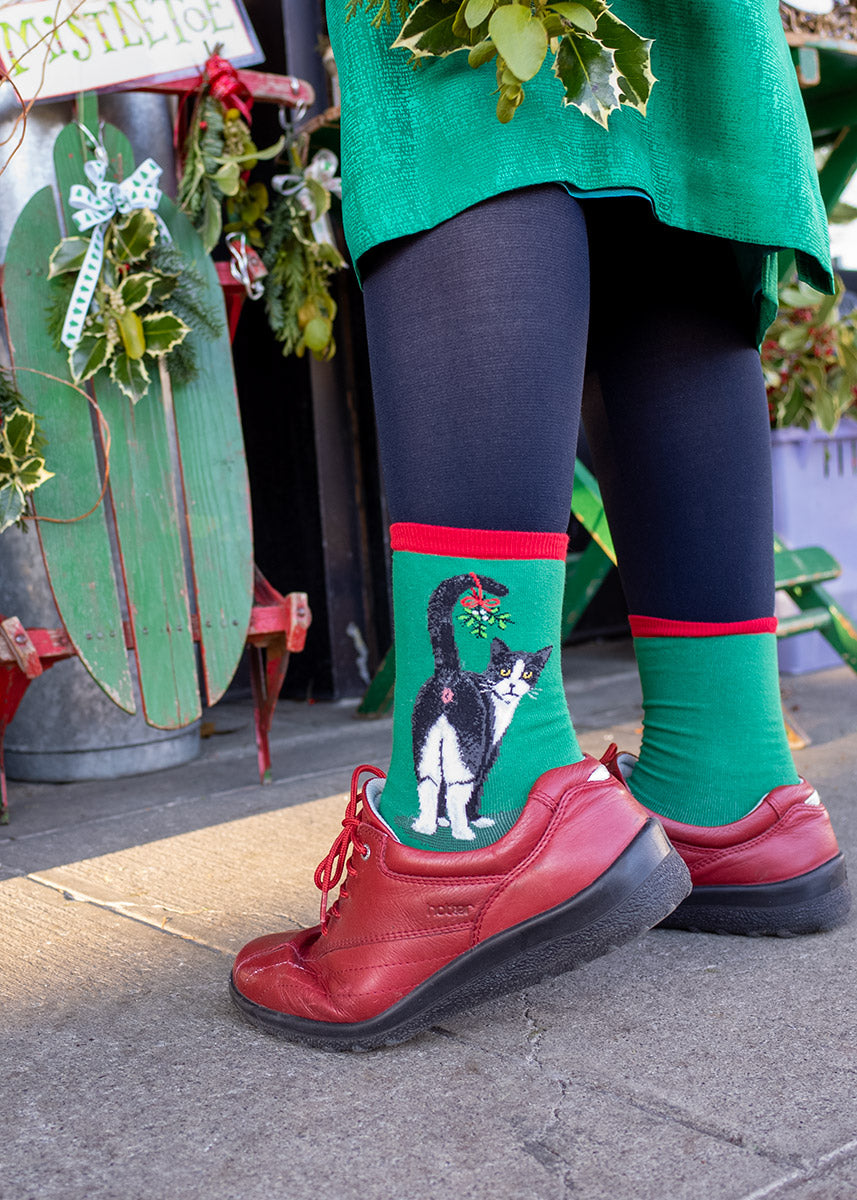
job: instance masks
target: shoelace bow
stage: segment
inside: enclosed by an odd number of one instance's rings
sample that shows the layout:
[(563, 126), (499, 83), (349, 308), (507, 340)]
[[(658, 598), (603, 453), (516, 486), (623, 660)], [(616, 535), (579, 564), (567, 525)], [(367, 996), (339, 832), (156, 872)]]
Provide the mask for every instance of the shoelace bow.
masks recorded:
[(328, 912), (327, 904), (329, 893), (339, 882), (344, 871), (350, 876), (356, 874), (351, 858), (352, 849), (363, 857), (367, 857), (368, 847), (362, 842), (357, 833), (361, 821), (357, 814), (358, 801), (363, 799), (360, 781), (362, 774), (368, 773), (375, 778), (385, 778), (385, 773), (374, 766), (362, 765), (355, 769), (352, 776), (350, 797), (342, 823), (342, 828), (326, 857), (319, 863), (314, 876), (315, 885), (321, 890), (320, 921), (322, 933), (326, 935), (330, 918), (339, 915), (338, 905), (340, 900), (348, 897), (346, 886), (341, 887), (339, 896)]

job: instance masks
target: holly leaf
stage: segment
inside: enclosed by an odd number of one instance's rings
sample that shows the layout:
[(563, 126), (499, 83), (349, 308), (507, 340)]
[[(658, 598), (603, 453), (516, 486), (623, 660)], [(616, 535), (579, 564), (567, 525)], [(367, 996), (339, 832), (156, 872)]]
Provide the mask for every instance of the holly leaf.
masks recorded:
[(21, 459), (29, 453), (35, 434), (35, 415), (20, 407), (16, 407), (4, 421), (0, 428), (3, 450), (16, 459)]
[(145, 354), (155, 357), (161, 357), (169, 352), (173, 347), (182, 342), (190, 331), (189, 326), (171, 312), (167, 311), (142, 316), (142, 321), (146, 344)]
[[(24, 493), (12, 482), (0, 485), (0, 533), (20, 521), (25, 511), (26, 503)], [(2, 464), (0, 465), (0, 480), (3, 476)]]
[(110, 376), (124, 394), (136, 404), (147, 392), (150, 380), (149, 375), (141, 359), (132, 359), (123, 351), (119, 351), (112, 359), (110, 369)]
[(529, 4), (512, 3), (497, 9), (490, 18), (489, 33), (500, 55), (514, 75), (521, 81), (529, 80), (537, 74), (544, 62), (548, 48), (548, 36), (542, 22), (531, 14)]
[(149, 300), (154, 285), (159, 279), (155, 274), (139, 272), (126, 277), (120, 289), (120, 297), (126, 309), (134, 310), (140, 307)]
[(34, 456), (18, 465), (16, 473), (16, 483), (24, 493), (33, 491), (43, 483), (53, 477), (54, 473), (46, 470), (44, 457)]
[(78, 272), (82, 266), (89, 246), (89, 239), (75, 236), (62, 239), (52, 252), (49, 262), (48, 278), (50, 279), (67, 272)]
[(644, 39), (611, 12), (605, 11), (597, 20), (597, 37), (605, 46), (614, 51), (615, 64), (619, 74), (620, 101), (644, 115), (653, 84), (657, 81), (651, 69), (651, 49), (654, 42), (650, 39)]
[(610, 113), (620, 106), (619, 75), (613, 50), (606, 48), (597, 40), (581, 33), (568, 33), (561, 41), (553, 71), (565, 88), (564, 105), (576, 107), (606, 130)]
[(76, 346), (69, 351), (69, 366), (73, 377), (78, 384), (94, 376), (108, 362), (111, 347), (107, 337), (84, 334)]
[(469, 49), (469, 45), (452, 30), (457, 12), (450, 13), (449, 5), (443, 0), (420, 0), (404, 22), (401, 32), (391, 47), (408, 49), (416, 57), (445, 57), (461, 49)]
[(113, 252), (120, 261), (132, 263), (142, 260), (154, 246), (157, 234), (156, 216), (150, 209), (135, 210), (124, 222), (116, 224), (114, 233)]

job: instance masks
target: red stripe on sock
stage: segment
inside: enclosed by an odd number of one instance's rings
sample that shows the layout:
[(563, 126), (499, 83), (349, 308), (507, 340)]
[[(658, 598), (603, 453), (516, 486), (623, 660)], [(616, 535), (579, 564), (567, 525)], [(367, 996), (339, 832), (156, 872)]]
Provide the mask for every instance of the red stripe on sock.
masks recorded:
[(525, 560), (530, 559), (557, 559), (565, 562), (568, 543), (567, 533), (555, 533), (478, 530), (400, 522), (392, 525), (390, 529), (392, 550), (465, 558)]
[(777, 633), (777, 620), (775, 616), (738, 622), (703, 622), (683, 621), (636, 615), (630, 615), (629, 620), (633, 638), (660, 637), (708, 637), (741, 634)]

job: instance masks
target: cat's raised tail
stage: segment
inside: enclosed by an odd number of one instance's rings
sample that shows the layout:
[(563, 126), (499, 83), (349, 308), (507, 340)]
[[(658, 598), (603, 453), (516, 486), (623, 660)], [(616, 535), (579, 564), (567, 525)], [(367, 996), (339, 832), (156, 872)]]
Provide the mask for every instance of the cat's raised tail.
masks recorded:
[(436, 667), (440, 669), (460, 669), (460, 661), (454, 636), (453, 609), (456, 602), (463, 594), (469, 593), (475, 597), (485, 591), (499, 597), (508, 595), (508, 587), (484, 575), (471, 573), (458, 575), (442, 581), (431, 595), (427, 609), (427, 621)]

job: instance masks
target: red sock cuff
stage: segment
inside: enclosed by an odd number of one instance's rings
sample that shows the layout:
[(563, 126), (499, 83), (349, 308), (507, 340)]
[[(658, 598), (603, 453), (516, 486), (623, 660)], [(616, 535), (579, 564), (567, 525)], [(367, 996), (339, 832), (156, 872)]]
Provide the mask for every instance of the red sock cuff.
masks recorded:
[(566, 561), (568, 538), (566, 533), (525, 532), (494, 530), (477, 530), (402, 522), (391, 525), (391, 550), (452, 557), (502, 560), (553, 559)]
[(755, 634), (776, 633), (778, 620), (775, 616), (736, 622), (705, 622), (683, 621), (636, 615), (629, 615), (632, 637), (637, 638), (666, 637), (703, 637), (726, 636), (738, 634)]

